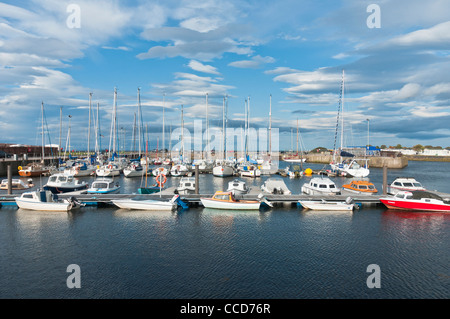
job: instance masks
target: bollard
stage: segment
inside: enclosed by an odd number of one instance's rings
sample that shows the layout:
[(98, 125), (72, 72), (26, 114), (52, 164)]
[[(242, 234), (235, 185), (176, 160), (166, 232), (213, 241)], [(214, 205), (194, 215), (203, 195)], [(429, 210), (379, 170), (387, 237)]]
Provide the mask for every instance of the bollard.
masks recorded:
[(383, 166), (383, 195), (386, 195), (387, 193), (387, 166), (385, 163)]
[(12, 193), (12, 169), (11, 165), (7, 165), (7, 173), (8, 187), (7, 191), (8, 195), (11, 195)]
[(199, 166), (197, 165), (195, 165), (195, 194), (199, 194)]

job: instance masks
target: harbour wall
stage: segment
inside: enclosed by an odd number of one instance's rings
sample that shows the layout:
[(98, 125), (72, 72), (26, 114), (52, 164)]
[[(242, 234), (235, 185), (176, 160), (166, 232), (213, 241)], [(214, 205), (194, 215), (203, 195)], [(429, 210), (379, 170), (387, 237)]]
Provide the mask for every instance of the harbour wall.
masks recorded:
[[(385, 165), (389, 168), (394, 169), (398, 169), (406, 167), (408, 164), (408, 159), (405, 157), (368, 157), (369, 161), (369, 167), (380, 168), (384, 167)], [(304, 157), (306, 157), (306, 162), (315, 163), (329, 164), (332, 160), (332, 154), (308, 154)], [(351, 158), (346, 158), (342, 158), (351, 160)]]
[[(32, 162), (36, 162), (36, 160), (23, 159), (17, 160), (6, 159), (2, 159), (1, 161), (0, 159), (0, 176), (2, 177), (6, 177), (7, 175), (7, 169), (8, 165), (11, 165), (11, 171), (13, 176), (18, 175), (18, 167), (21, 166), (23, 167)], [(56, 160), (52, 159), (44, 159), (45, 165), (49, 165), (53, 160), (53, 162)]]

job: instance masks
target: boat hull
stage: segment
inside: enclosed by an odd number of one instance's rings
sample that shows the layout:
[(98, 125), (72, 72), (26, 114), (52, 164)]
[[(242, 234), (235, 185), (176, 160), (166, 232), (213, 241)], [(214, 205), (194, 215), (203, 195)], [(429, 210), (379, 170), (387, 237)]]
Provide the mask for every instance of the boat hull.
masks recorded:
[(217, 166), (213, 168), (213, 175), (217, 177), (226, 177), (233, 176), (234, 171), (232, 167), (228, 166)]
[(307, 209), (313, 210), (330, 211), (353, 211), (354, 208), (354, 204), (349, 204), (341, 202), (328, 202), (324, 203), (316, 201), (298, 201), (299, 204), (303, 207)]
[(19, 208), (28, 210), (41, 211), (55, 211), (53, 212), (62, 211), (67, 211), (71, 210), (72, 206), (70, 203), (66, 202), (43, 202), (29, 201), (18, 198), (15, 198), (17, 204)]
[(232, 210), (259, 210), (260, 206), (261, 203), (256, 201), (242, 201), (232, 202), (216, 200), (204, 198), (201, 198), (201, 201), (204, 207), (209, 208), (219, 209)]
[(400, 210), (421, 211), (446, 212), (450, 212), (450, 205), (446, 204), (431, 203), (427, 203), (422, 201), (416, 201), (398, 200), (394, 199), (380, 198), (380, 200), (387, 208), (392, 209)]
[(133, 200), (124, 199), (120, 200), (112, 200), (112, 203), (120, 208), (127, 209), (140, 210), (163, 211), (170, 211), (175, 210), (177, 206), (175, 203), (159, 201), (155, 200)]
[(52, 192), (54, 194), (64, 193), (78, 191), (88, 189), (88, 185), (86, 184), (82, 184), (84, 185), (76, 186), (65, 187), (59, 186), (54, 186), (46, 185), (42, 188), (45, 190), (48, 190)]

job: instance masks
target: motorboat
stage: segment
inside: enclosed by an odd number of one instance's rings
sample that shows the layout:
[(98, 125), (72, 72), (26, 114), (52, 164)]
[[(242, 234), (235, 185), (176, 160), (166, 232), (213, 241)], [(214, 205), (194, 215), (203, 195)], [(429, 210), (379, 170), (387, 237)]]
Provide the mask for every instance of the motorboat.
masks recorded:
[(407, 177), (397, 177), (387, 188), (387, 193), (390, 194), (395, 195), (397, 192), (402, 191), (423, 191), (427, 190), (422, 186), (422, 184), (413, 178)]
[(173, 165), (170, 171), (170, 175), (173, 176), (177, 177), (180, 176), (187, 176), (189, 172), (189, 168), (186, 165), (182, 164), (175, 164), (177, 165)]
[(379, 199), (387, 208), (400, 210), (421, 211), (446, 212), (450, 212), (450, 199), (444, 198), (438, 194), (427, 191), (417, 190), (412, 192), (408, 191), (399, 191), (394, 195), (383, 197)]
[(240, 172), (241, 177), (259, 177), (261, 176), (261, 172), (260, 169), (257, 168), (257, 166), (251, 165), (249, 166), (243, 166)]
[(88, 195), (89, 194), (108, 194), (119, 193), (121, 187), (118, 182), (114, 182), (114, 178), (97, 178), (91, 185), (87, 190)]
[(85, 190), (90, 186), (84, 181), (80, 181), (73, 176), (62, 173), (58, 173), (50, 176), (47, 182), (44, 186), (44, 190), (49, 190), (54, 194)]
[(48, 190), (37, 190), (39, 191), (26, 192), (22, 193), (20, 197), (16, 197), (14, 198), (19, 208), (23, 209), (39, 211), (67, 211), (79, 208), (85, 204), (80, 203), (76, 198), (72, 197), (68, 199), (64, 199), (60, 200), (55, 194)]
[[(32, 179), (28, 179), (27, 183), (20, 179), (11, 179), (11, 190), (22, 190), (30, 188), (34, 186)], [(0, 185), (0, 189), (7, 190), (8, 190), (8, 186), (9, 184), (8, 179), (3, 179)]]
[(43, 164), (34, 162), (27, 165), (23, 167), (21, 166), (18, 167), (18, 172), (20, 176), (25, 177), (35, 177), (43, 175), (49, 173), (49, 168), (44, 166)]
[(176, 193), (179, 194), (183, 195), (190, 194), (194, 194), (195, 192), (195, 177), (182, 177), (180, 181), (179, 185), (176, 189)]
[(176, 209), (178, 205), (176, 201), (179, 197), (179, 195), (175, 195), (171, 200), (167, 201), (146, 199), (135, 198), (125, 199), (118, 199), (112, 200), (113, 204), (120, 208), (127, 209), (141, 210), (154, 211), (171, 211)]
[(301, 189), (302, 193), (309, 195), (339, 195), (341, 192), (340, 188), (336, 187), (336, 184), (332, 180), (327, 177), (314, 177), (308, 182), (304, 184)]
[(363, 180), (354, 180), (347, 184), (342, 185), (342, 191), (344, 191), (352, 193), (369, 195), (377, 193), (377, 190), (373, 183)]
[(268, 178), (263, 184), (261, 187), (261, 191), (271, 194), (281, 194), (288, 195), (292, 194), (291, 192), (286, 185), (284, 181), (280, 178)]
[(98, 167), (95, 172), (96, 175), (102, 177), (108, 177), (119, 176), (120, 174), (120, 167), (116, 164), (109, 163), (109, 164)]
[(245, 182), (238, 179), (234, 179), (234, 180), (229, 182), (228, 185), (227, 192), (232, 192), (234, 196), (235, 195), (242, 195), (247, 194), (250, 190), (247, 186)]
[(351, 197), (347, 197), (346, 201), (337, 202), (321, 200), (319, 201), (313, 201), (299, 200), (298, 203), (304, 208), (312, 210), (331, 211), (353, 211), (353, 210), (355, 206)]
[(226, 192), (218, 191), (210, 198), (200, 198), (203, 205), (206, 208), (224, 209), (231, 210), (259, 210), (261, 203), (260, 201), (240, 200), (235, 199), (232, 192)]

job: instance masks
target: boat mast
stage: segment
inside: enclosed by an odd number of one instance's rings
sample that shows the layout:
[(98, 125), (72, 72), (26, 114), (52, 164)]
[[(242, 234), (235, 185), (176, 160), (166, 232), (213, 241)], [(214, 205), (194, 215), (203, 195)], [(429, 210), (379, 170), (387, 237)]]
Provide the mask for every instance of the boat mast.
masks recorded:
[(223, 156), (222, 158), (224, 162), (225, 158), (225, 96), (223, 99), (223, 118), (222, 123), (223, 121), (222, 138), (223, 152)]
[(181, 163), (185, 162), (184, 161), (184, 126), (183, 109), (183, 105), (181, 105), (181, 158)]
[(60, 108), (60, 122), (59, 139), (59, 143), (58, 156), (61, 157), (61, 145), (62, 129), (62, 105)]
[(92, 94), (94, 93), (89, 93), (89, 112), (88, 129), (88, 136), (87, 151), (87, 155), (89, 158), (90, 154), (90, 141), (91, 123), (91, 104)]
[(272, 96), (270, 93), (270, 99), (269, 116), (269, 159), (271, 155), (271, 138), (272, 120)]
[[(341, 115), (341, 154), (342, 152), (344, 143), (343, 139), (344, 133), (344, 98), (345, 84), (344, 69), (342, 72), (342, 96)], [(341, 159), (342, 161), (342, 157), (341, 155)]]
[(166, 94), (164, 92), (163, 97), (163, 114), (162, 131), (162, 145), (163, 153), (162, 157), (164, 161), (166, 155), (165, 152), (165, 96)]
[(206, 93), (206, 146), (205, 148), (206, 152), (205, 159), (207, 160), (209, 156), (208, 157), (209, 149), (209, 126), (208, 109), (208, 93)]
[(297, 156), (299, 156), (298, 152), (299, 140), (299, 132), (298, 117), (297, 120)]
[(227, 141), (226, 137), (228, 121), (228, 95), (226, 95), (226, 99), (225, 114), (225, 124), (224, 141), (224, 158), (226, 158), (226, 145)]
[(43, 100), (41, 104), (42, 120), (42, 163), (44, 163), (44, 154), (45, 150), (44, 141), (44, 107)]
[(138, 87), (138, 124), (138, 129), (139, 143), (138, 147), (139, 159), (141, 156), (141, 134), (144, 132), (141, 132), (142, 120), (141, 104), (140, 97), (140, 88)]
[(99, 155), (100, 151), (100, 145), (99, 140), (100, 136), (99, 131), (100, 133), (99, 126), (99, 104), (97, 101), (97, 112), (96, 117), (97, 115), (96, 122), (96, 128), (95, 137), (96, 141), (95, 146), (95, 152), (97, 153), (97, 157)]

